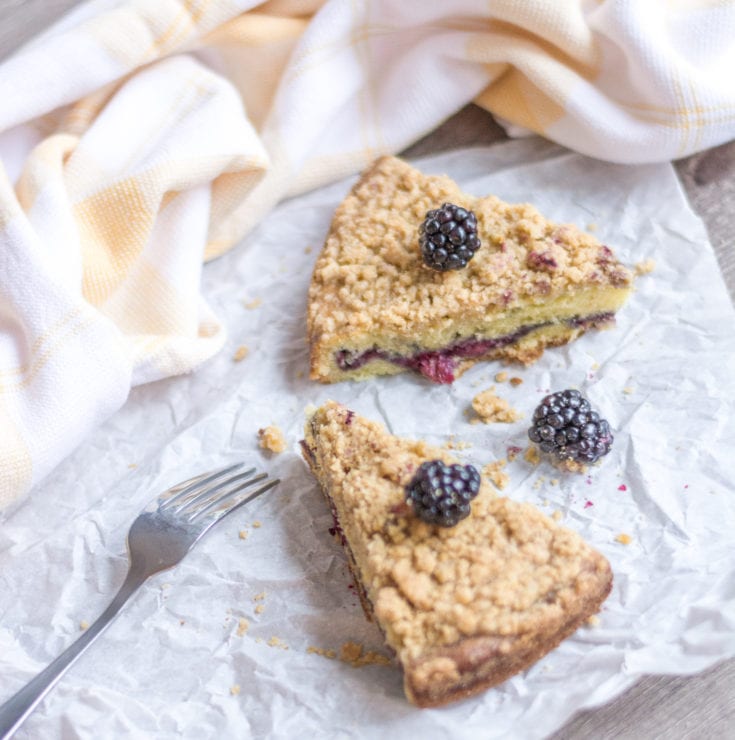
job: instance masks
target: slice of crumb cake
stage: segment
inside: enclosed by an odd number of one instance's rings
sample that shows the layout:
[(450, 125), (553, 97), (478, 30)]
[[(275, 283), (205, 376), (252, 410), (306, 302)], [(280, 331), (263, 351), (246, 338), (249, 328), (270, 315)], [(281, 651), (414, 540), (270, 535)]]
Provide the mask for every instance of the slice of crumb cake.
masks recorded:
[[(366, 172), (335, 212), (327, 240), (316, 263), (310, 287), (307, 316), (312, 380), (331, 382), (413, 370), (437, 382), (449, 383), (478, 360), (501, 359), (529, 364), (537, 359), (546, 347), (565, 344), (592, 328), (608, 327), (632, 288), (632, 273), (619, 263), (609, 248), (574, 226), (550, 223), (528, 204), (510, 205), (492, 196), (477, 198), (464, 194), (448, 176), (426, 176), (398, 158), (382, 157)], [(436, 242), (467, 244), (463, 257), (453, 267), (423, 253)], [(461, 228), (443, 238), (441, 204), (459, 207)]]
[(436, 706), (472, 695), (501, 682), (540, 659), (596, 612), (611, 589), (612, 575), (608, 561), (573, 532), (556, 524), (532, 506), (496, 496), (487, 482), (482, 481), (465, 518), (449, 525), (428, 524), (417, 516), (417, 506), (407, 504), (406, 487), (418, 478), (417, 470), (429, 460), (452, 461), (443, 450), (389, 435), (381, 425), (364, 419), (338, 403), (327, 402), (306, 423), (303, 452), (329, 503), (368, 619), (375, 619), (404, 671), (404, 689), (409, 700), (420, 707)]

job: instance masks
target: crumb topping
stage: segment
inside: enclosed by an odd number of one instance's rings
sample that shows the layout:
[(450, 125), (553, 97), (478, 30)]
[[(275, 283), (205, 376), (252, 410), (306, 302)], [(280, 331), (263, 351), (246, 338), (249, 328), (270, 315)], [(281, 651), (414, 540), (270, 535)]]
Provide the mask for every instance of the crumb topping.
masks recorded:
[(258, 430), (259, 446), (265, 450), (277, 454), (283, 452), (286, 448), (286, 444), (284, 436), (279, 427), (272, 425)]
[(412, 681), (422, 683), (438, 673), (445, 677), (460, 670), (455, 660), (446, 655), (427, 658), (427, 650), (453, 645), (470, 637), (496, 638), (502, 643), (563, 621), (568, 610), (574, 610), (589, 591), (598, 589), (610, 579), (609, 563), (573, 532), (558, 525), (529, 504), (499, 498), (484, 481), (468, 518), (448, 529), (432, 526), (403, 512), (404, 489), (421, 463), (430, 458), (454, 462), (446, 451), (428, 446), (425, 442), (399, 439), (388, 434), (382, 426), (352, 414), (332, 401), (316, 412), (306, 427), (306, 446), (312, 465), (335, 510), (367, 597), (389, 643), (404, 665), (412, 664)]
[(503, 423), (511, 423), (520, 419), (521, 415), (512, 407), (508, 401), (496, 396), (494, 386), (474, 396), (472, 403), (472, 407), (481, 420), (486, 423), (498, 422)]
[(490, 463), (483, 467), (482, 471), (483, 475), (489, 479), (499, 490), (503, 490), (507, 486), (510, 481), (510, 477), (507, 472), (503, 470), (506, 464), (506, 459), (501, 459), (494, 462)]
[[(448, 176), (426, 176), (396, 157), (382, 157), (367, 171), (336, 211), (326, 243), (316, 262), (309, 293), (308, 332), (312, 341), (329, 342), (350, 332), (374, 332), (387, 329), (396, 334), (415, 335), (417, 327), (442, 326), (454, 316), (486, 318), (488, 314), (503, 314), (524, 303), (561, 296), (586, 287), (630, 287), (633, 274), (615, 259), (611, 249), (573, 225), (560, 225), (547, 220), (530, 204), (507, 204), (493, 196), (478, 198), (464, 194)], [(448, 201), (477, 213), (478, 233), (483, 245), (465, 269), (444, 273), (425, 269), (418, 245), (418, 229), (428, 210)]]

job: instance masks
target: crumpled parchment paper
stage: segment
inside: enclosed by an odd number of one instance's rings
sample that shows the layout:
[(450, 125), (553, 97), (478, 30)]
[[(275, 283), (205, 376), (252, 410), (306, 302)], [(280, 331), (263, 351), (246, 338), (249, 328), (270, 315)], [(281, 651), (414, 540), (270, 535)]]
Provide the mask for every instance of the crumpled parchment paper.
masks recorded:
[[(575, 711), (609, 701), (645, 673), (691, 674), (735, 653), (735, 506), (733, 499), (735, 424), (732, 389), (735, 372), (735, 316), (704, 229), (689, 208), (670, 165), (622, 166), (600, 163), (532, 138), (486, 149), (456, 151), (417, 162), (423, 171), (452, 175), (469, 192), (534, 203), (548, 218), (592, 228), (628, 265), (654, 258), (656, 269), (638, 279), (636, 290), (611, 331), (590, 333), (569, 347), (552, 350), (530, 368), (509, 368), (522, 385), (494, 384), (497, 362), (477, 366), (448, 388), (411, 375), (326, 386), (309, 382), (304, 307), (311, 270), (335, 207), (352, 183), (342, 182), (284, 203), (238, 248), (205, 269), (204, 295), (231, 329), (227, 350), (193, 374), (135, 389), (127, 403), (20, 505), (0, 518), (0, 702), (22, 687), (103, 611), (126, 572), (125, 536), (130, 523), (147, 501), (177, 481), (236, 459), (245, 459), (283, 480), (279, 487), (231, 517), (208, 535), (178, 568), (150, 580), (114, 624), (52, 692), (19, 732), (20, 738), (383, 737), (543, 737), (562, 725)], [(340, 648), (348, 640), (385, 655), (379, 631), (364, 619), (339, 546), (328, 533), (332, 519), (298, 452), (305, 406), (333, 398), (386, 425), (396, 434), (472, 445), (456, 453), (479, 466), (505, 456), (508, 445), (526, 446), (527, 421), (543, 394), (571, 386), (580, 387), (611, 423), (616, 435), (613, 452), (586, 475), (562, 475), (545, 464), (533, 468), (520, 456), (506, 467), (511, 480), (503, 495), (533, 502), (549, 515), (554, 511), (610, 559), (616, 583), (595, 627), (584, 628), (533, 667), (479, 697), (440, 709), (416, 710), (403, 699), (400, 671), (393, 665), (355, 667), (339, 659)], [(492, 386), (526, 417), (515, 424), (471, 425), (466, 412), (475, 393)], [(257, 429), (277, 423), (288, 439), (287, 452), (270, 458), (257, 446)], [(243, 344), (250, 352), (240, 363), (232, 358)], [(615, 540), (622, 533), (633, 538), (627, 546)]]

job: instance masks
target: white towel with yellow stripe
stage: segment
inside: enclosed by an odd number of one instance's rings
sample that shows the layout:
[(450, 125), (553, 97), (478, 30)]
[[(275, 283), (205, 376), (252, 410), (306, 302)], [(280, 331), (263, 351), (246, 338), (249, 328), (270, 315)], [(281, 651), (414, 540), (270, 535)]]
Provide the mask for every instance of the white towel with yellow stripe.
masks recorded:
[(132, 385), (190, 371), (223, 346), (224, 330), (198, 291), (203, 260), (226, 251), (279, 200), (360, 169), (380, 153), (400, 151), (471, 100), (487, 108), (513, 131), (531, 130), (591, 156), (627, 163), (674, 159), (735, 137), (735, 2), (636, 0), (459, 0), (432, 4), (418, 0), (272, 0), (263, 4), (241, 0), (96, 0), (83, 4), (0, 66), (0, 509), (29, 489), (125, 400)]

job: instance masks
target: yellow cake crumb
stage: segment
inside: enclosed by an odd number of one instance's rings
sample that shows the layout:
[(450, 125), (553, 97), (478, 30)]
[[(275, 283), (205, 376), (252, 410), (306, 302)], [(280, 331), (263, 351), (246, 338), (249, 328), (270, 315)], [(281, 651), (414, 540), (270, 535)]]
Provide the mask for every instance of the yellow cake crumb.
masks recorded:
[(504, 371), (501, 371), (496, 374), (494, 378), (496, 382), (500, 383), (505, 382), (508, 378), (508, 373)]
[(623, 393), (627, 395), (629, 395), (633, 393), (634, 391), (633, 387), (629, 386), (627, 386), (623, 388)]
[(511, 423), (516, 421), (521, 418), (520, 414), (514, 409), (510, 405), (507, 400), (497, 397), (494, 392), (494, 387), (480, 393), (475, 396), (472, 401), (472, 407), (480, 419), (486, 423), (496, 422), (505, 423)]
[(275, 647), (280, 648), (286, 650), (288, 649), (288, 645), (282, 640), (276, 636), (272, 636), (266, 643), (271, 647)]
[(309, 646), (306, 653), (319, 655), (328, 659), (336, 659), (336, 651), (332, 649), (326, 649), (313, 646)]
[(258, 307), (262, 304), (262, 298), (259, 297), (249, 301), (243, 301), (243, 305), (248, 309), (252, 310)]
[(369, 651), (363, 652), (363, 646), (358, 643), (347, 641), (341, 647), (339, 657), (341, 661), (349, 663), (354, 667), (359, 667), (367, 665), (389, 665), (391, 662), (388, 657), (374, 651)]
[(309, 254), (313, 251), (313, 247), (311, 246), (306, 246), (304, 249), (304, 254)]
[(451, 450), (463, 450), (472, 447), (471, 443), (467, 441), (457, 440), (456, 441), (452, 435), (449, 440), (445, 445), (445, 448)]
[(625, 545), (631, 544), (632, 540), (631, 536), (625, 533), (621, 533), (614, 538), (619, 543)]
[(556, 510), (552, 512), (551, 517), (554, 521), (559, 521), (563, 518), (563, 514), (560, 511)]
[(482, 472), (499, 490), (503, 490), (506, 487), (510, 480), (508, 473), (502, 470), (506, 463), (506, 459), (500, 459), (483, 467)]
[(646, 259), (646, 260), (639, 262), (634, 265), (634, 274), (637, 276), (645, 275), (651, 273), (655, 269), (656, 265), (655, 261), (652, 259)]
[(252, 524), (253, 528), (260, 528), (262, 525), (260, 521), (259, 520), (255, 520)]
[(600, 625), (600, 620), (599, 616), (595, 615), (591, 615), (587, 620), (587, 625), (591, 627), (595, 627)]
[(264, 600), (267, 594), (265, 591), (258, 594), (253, 597), (253, 601), (260, 601)]
[(524, 459), (533, 465), (538, 465), (541, 460), (540, 453), (537, 447), (530, 445), (524, 453)]
[(258, 604), (255, 608), (254, 610), (256, 614), (262, 614), (265, 608), (266, 607), (262, 604)]
[(82, 620), (79, 625), (80, 629), (84, 631), (84, 630), (88, 629), (89, 625), (89, 624), (86, 620)]
[(249, 627), (249, 623), (247, 619), (241, 616), (238, 621), (238, 626), (236, 632), (237, 636), (243, 636), (248, 631)]
[(230, 687), (230, 694), (234, 696), (239, 695), (241, 691), (241, 688), (239, 684), (234, 684), (234, 685)]
[(593, 232), (597, 231), (598, 226), (595, 222), (592, 222), (588, 223), (586, 228), (588, 232)]
[(519, 386), (523, 383), (523, 379), (519, 377), (515, 376), (510, 378), (510, 384), (515, 387)]
[(242, 361), (247, 357), (249, 350), (247, 346), (241, 344), (236, 350), (233, 356), (233, 361), (238, 362)]
[(137, 468), (138, 467), (137, 463), (129, 463), (128, 466), (128, 468), (132, 470)]
[(283, 434), (279, 428), (273, 424), (269, 426), (258, 430), (259, 446), (263, 449), (276, 454), (283, 452), (287, 448)]
[(244, 530), (240, 530), (238, 534), (239, 538), (243, 540), (247, 539), (248, 535), (248, 534), (247, 530), (242, 529)]

